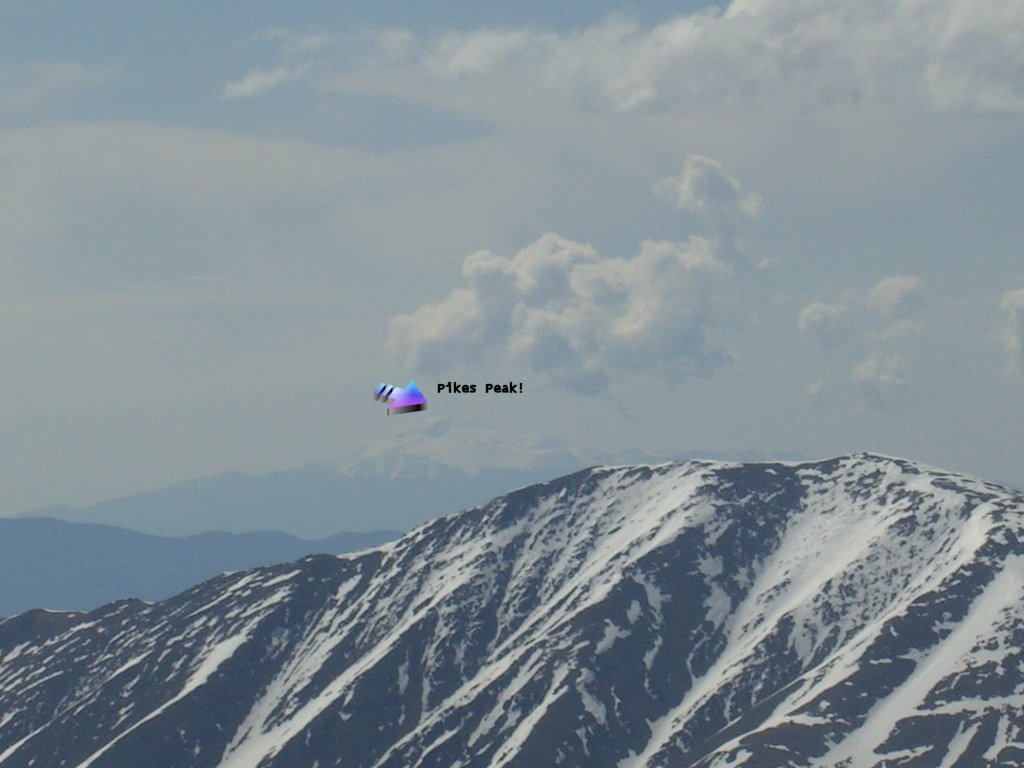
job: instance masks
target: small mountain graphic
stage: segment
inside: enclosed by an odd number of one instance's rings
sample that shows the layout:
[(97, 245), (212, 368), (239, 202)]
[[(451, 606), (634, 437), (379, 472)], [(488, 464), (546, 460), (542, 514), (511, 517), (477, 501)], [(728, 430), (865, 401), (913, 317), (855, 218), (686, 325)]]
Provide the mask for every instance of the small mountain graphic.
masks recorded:
[(385, 383), (380, 384), (374, 393), (375, 400), (382, 400), (388, 405), (387, 414), (398, 414), (426, 410), (427, 402), (425, 397), (417, 386), (414, 380), (410, 379), (409, 384), (404, 388), (391, 386)]

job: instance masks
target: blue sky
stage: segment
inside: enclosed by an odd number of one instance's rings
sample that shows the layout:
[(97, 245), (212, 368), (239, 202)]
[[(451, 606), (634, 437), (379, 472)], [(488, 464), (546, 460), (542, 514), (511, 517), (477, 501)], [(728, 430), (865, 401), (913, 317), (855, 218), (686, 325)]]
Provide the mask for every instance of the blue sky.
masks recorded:
[[(1024, 305), (1024, 2), (942, 0), (875, 3), (736, 0), (730, 4), (449, 4), (7, 3), (0, 12), (0, 425), (0, 513), (63, 502), (79, 504), (225, 470), (267, 471), (319, 460), (340, 463), (380, 445), (420, 444), (467, 466), (511, 461), (508, 450), (488, 455), (487, 441), (589, 452), (817, 457), (870, 448), (1003, 480), (1021, 481)], [(403, 384), (412, 376), (429, 392), (440, 381), (523, 381), (522, 396), (434, 396), (427, 414), (385, 418), (371, 395), (381, 379)]]

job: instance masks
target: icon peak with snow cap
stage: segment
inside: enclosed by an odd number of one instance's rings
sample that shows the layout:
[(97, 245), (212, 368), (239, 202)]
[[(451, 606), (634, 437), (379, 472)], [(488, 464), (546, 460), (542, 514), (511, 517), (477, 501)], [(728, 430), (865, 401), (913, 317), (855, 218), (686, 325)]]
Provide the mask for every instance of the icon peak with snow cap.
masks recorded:
[(374, 392), (374, 400), (382, 401), (388, 406), (387, 411), (388, 415), (407, 413), (425, 410), (427, 406), (427, 401), (425, 397), (417, 386), (414, 380), (411, 379), (405, 388), (397, 387), (384, 383), (380, 384)]

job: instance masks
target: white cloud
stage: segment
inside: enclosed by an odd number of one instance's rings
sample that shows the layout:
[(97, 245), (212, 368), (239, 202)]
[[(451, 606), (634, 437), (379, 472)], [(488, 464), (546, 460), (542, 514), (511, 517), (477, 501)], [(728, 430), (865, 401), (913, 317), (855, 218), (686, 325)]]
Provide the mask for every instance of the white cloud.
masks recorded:
[(872, 349), (868, 357), (853, 367), (851, 373), (853, 379), (869, 402), (876, 407), (885, 407), (892, 393), (906, 385), (902, 370), (901, 356), (892, 350), (899, 341), (923, 332), (924, 327), (921, 323), (906, 316), (918, 306), (924, 283), (917, 275), (894, 275), (883, 278), (868, 291), (864, 298), (864, 306), (880, 318), (892, 320), (883, 329), (871, 332), (869, 338)]
[(852, 372), (855, 380), (884, 385), (901, 385), (905, 383), (899, 374), (900, 362), (899, 356), (895, 354), (885, 355), (874, 353), (853, 368)]
[(1022, 368), (1021, 353), (1024, 334), (1024, 288), (1004, 291), (1000, 301), (1000, 309), (1005, 315), (1005, 324), (1001, 330), (1000, 337), (1007, 355), (1007, 363), (1008, 371), (1014, 374), (1019, 374)]
[(500, 67), (509, 66), (513, 61), (526, 59), (550, 49), (557, 39), (554, 34), (523, 31), (480, 30), (473, 32), (450, 32), (443, 35), (436, 43), (432, 52), (428, 53), (428, 62), (435, 71), (452, 76), (478, 75)]
[[(535, 29), (450, 32), (420, 41), (419, 60), (407, 62), (447, 78), (506, 76), (515, 71), (529, 73), (528, 85), (575, 98), (590, 107), (626, 112), (643, 109), (693, 112), (709, 103), (729, 106), (772, 103), (794, 98), (830, 104), (876, 99), (891, 103), (920, 100), (940, 109), (992, 112), (1024, 111), (1024, 5), (1003, 0), (901, 0), (891, 3), (852, 3), (841, 0), (735, 0), (724, 10), (714, 7), (646, 27), (614, 15), (591, 27), (562, 35)], [(379, 78), (379, 61), (367, 60), (366, 70)]]
[(530, 371), (536, 376), (587, 393), (602, 391), (614, 373), (639, 372), (667, 376), (708, 374), (726, 361), (726, 355), (710, 346), (706, 336), (717, 288), (733, 271), (722, 259), (715, 241), (695, 236), (685, 242), (643, 241), (639, 253), (631, 258), (602, 258), (593, 248), (549, 233), (509, 258), (483, 251), (465, 258), (462, 273), (467, 285), (454, 290), (446, 299), (390, 320), (387, 347), (404, 355), (409, 368), (443, 373), (469, 361), (486, 363), (491, 370)]
[(892, 353), (886, 353), (876, 350), (870, 356), (853, 367), (851, 373), (852, 377), (870, 403), (878, 408), (885, 405), (893, 391), (904, 386), (906, 382), (901, 375), (901, 363), (899, 355)]
[(681, 174), (663, 179), (655, 187), (656, 193), (674, 203), (677, 208), (701, 214), (717, 220), (734, 217), (738, 213), (751, 217), (759, 215), (761, 203), (760, 195), (744, 193), (739, 183), (723, 171), (720, 162), (701, 155), (692, 154), (687, 157)]
[(799, 314), (798, 325), (801, 333), (814, 338), (820, 343), (827, 346), (832, 346), (843, 340), (846, 335), (844, 322), (848, 314), (848, 307), (844, 304), (833, 304), (817, 301), (804, 307)]
[[(311, 76), (321, 58), (332, 56), (332, 45), (337, 42), (335, 36), (322, 32), (299, 34), (286, 29), (272, 27), (264, 30), (253, 39), (258, 42), (271, 44), (281, 62), (273, 66), (253, 68), (240, 79), (226, 83), (222, 90), (222, 98), (229, 100), (255, 97), (289, 82), (299, 81)], [(378, 33), (382, 44), (393, 41), (386, 30)]]
[(251, 71), (240, 80), (225, 84), (223, 91), (223, 97), (228, 100), (255, 97), (286, 82), (300, 79), (305, 73), (305, 68), (282, 65), (269, 70), (256, 69)]
[(467, 256), (461, 269), (464, 282), (441, 301), (423, 305), (410, 314), (396, 316), (390, 321), (387, 345), (392, 352), (402, 355), (408, 367), (443, 373), (472, 359), (493, 366), (515, 366), (561, 385), (592, 393), (603, 390), (614, 373), (631, 372), (665, 376), (708, 375), (729, 358), (709, 343), (707, 333), (713, 327), (722, 288), (735, 273), (737, 249), (728, 234), (746, 201), (737, 182), (725, 175), (718, 163), (706, 157), (688, 156), (683, 174), (660, 183), (711, 226), (719, 237), (692, 236), (685, 241), (643, 240), (635, 257), (603, 257), (592, 247), (548, 233), (510, 257), (482, 251)]
[[(967, 108), (995, 113), (1018, 112), (1024, 109), (1024, 4), (1015, 1), (1003, 2), (991, 0), (987, 2), (951, 2), (936, 4), (930, 15), (930, 53), (925, 69), (925, 82), (936, 103), (945, 108)], [(938, 7), (945, 12), (936, 13)]]
[(868, 291), (865, 301), (868, 308), (884, 317), (902, 315), (915, 305), (923, 286), (923, 282), (919, 277), (912, 275), (898, 275), (885, 277)]
[[(848, 338), (854, 329), (859, 329), (868, 356), (851, 368), (851, 377), (867, 400), (876, 407), (885, 407), (891, 394), (906, 384), (902, 370), (902, 361), (898, 352), (901, 342), (924, 331), (924, 325), (909, 315), (917, 308), (924, 281), (913, 275), (896, 275), (883, 278), (867, 291), (847, 291), (841, 301), (833, 303), (815, 301), (804, 307), (799, 314), (798, 325), (802, 334), (815, 339), (824, 346), (834, 346)], [(814, 394), (817, 388), (812, 385), (807, 394)]]

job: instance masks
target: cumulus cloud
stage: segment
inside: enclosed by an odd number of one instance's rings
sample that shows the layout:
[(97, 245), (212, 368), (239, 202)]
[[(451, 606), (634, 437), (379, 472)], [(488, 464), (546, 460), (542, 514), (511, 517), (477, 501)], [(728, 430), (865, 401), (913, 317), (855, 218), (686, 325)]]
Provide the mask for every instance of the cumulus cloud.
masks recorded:
[(587, 393), (602, 392), (613, 373), (628, 372), (665, 376), (708, 375), (728, 360), (728, 355), (708, 341), (708, 332), (716, 323), (723, 288), (744, 264), (739, 264), (730, 226), (718, 227), (720, 221), (740, 218), (749, 197), (715, 160), (693, 155), (686, 157), (683, 173), (658, 184), (679, 205), (694, 211), (717, 235), (693, 236), (683, 242), (645, 239), (633, 257), (605, 257), (590, 246), (548, 233), (510, 257), (484, 250), (467, 256), (462, 265), (462, 283), (445, 298), (390, 320), (387, 344), (412, 369), (443, 373), (471, 361), (483, 361), (492, 368), (531, 371), (534, 376)]
[(844, 322), (848, 314), (848, 307), (843, 304), (833, 304), (815, 301), (803, 308), (799, 314), (798, 323), (800, 331), (803, 335), (813, 338), (823, 345), (832, 346), (843, 340), (846, 335)]
[(1005, 323), (1000, 333), (1000, 337), (1007, 355), (1008, 372), (1020, 375), (1022, 368), (1021, 352), (1024, 335), (1024, 288), (1005, 291), (1002, 295), (1000, 302), (1000, 310), (1005, 314)]
[(899, 375), (900, 360), (898, 355), (894, 354), (883, 355), (876, 352), (853, 368), (853, 375), (856, 380), (885, 385), (901, 385), (905, 383)]
[(884, 406), (893, 391), (905, 385), (905, 381), (901, 374), (901, 361), (899, 355), (876, 350), (864, 360), (854, 366), (851, 372), (853, 379), (858, 385), (869, 402), (878, 407)]
[(724, 11), (713, 9), (673, 19), (649, 29), (615, 20), (562, 41), (553, 64), (561, 79), (598, 94), (621, 110), (660, 104), (683, 108), (710, 101), (760, 101), (796, 91), (827, 101), (854, 101), (876, 97), (905, 97), (917, 90), (939, 108), (1005, 112), (1024, 110), (1024, 78), (1020, 78), (1024, 47), (1024, 5), (996, 0), (981, 0), (969, 4), (959, 0), (937, 0), (926, 4), (910, 0), (890, 4), (850, 3), (840, 0), (810, 3), (799, 0), (733, 0)]
[(677, 208), (704, 215), (717, 220), (732, 218), (738, 213), (750, 217), (758, 216), (762, 200), (758, 194), (744, 193), (739, 183), (723, 171), (721, 164), (715, 160), (701, 155), (692, 154), (687, 157), (682, 174), (665, 178), (655, 186), (655, 192), (674, 203)]
[(440, 302), (424, 305), (410, 314), (391, 318), (387, 346), (404, 355), (411, 369), (427, 369), (441, 373), (469, 361), (484, 360), (504, 371), (528, 370), (538, 377), (587, 393), (600, 392), (615, 372), (643, 372), (670, 376), (710, 374), (727, 359), (724, 353), (709, 346), (706, 333), (717, 287), (732, 274), (732, 267), (724, 261), (714, 240), (695, 236), (685, 242), (645, 241), (633, 258), (601, 257), (592, 247), (549, 233), (509, 258), (485, 250), (466, 257), (461, 273), (466, 283)]
[(864, 319), (865, 309), (876, 316), (875, 323), (880, 319), (890, 322), (885, 328), (871, 331), (869, 336), (877, 342), (889, 342), (918, 333), (924, 328), (918, 321), (908, 317), (920, 304), (920, 295), (925, 283), (917, 275), (892, 275), (881, 279), (867, 291), (848, 291), (843, 299), (837, 302), (814, 301), (804, 307), (798, 315), (798, 326), (801, 333), (830, 347), (845, 338), (848, 320), (854, 315)]
[(948, 108), (968, 108), (995, 113), (1018, 112), (1024, 108), (1024, 5), (1018, 2), (999, 2), (995, 0), (967, 3), (948, 1), (930, 9), (929, 55), (925, 67), (925, 81), (933, 98), (940, 106)]
[(894, 351), (900, 341), (921, 332), (925, 326), (909, 316), (920, 305), (920, 295), (924, 285), (923, 281), (916, 275), (892, 275), (879, 280), (864, 296), (864, 307), (887, 325), (882, 329), (872, 331), (868, 337), (871, 349), (869, 356), (851, 369), (851, 377), (868, 401), (876, 407), (885, 407), (893, 393), (905, 386), (900, 355)]
[[(813, 301), (799, 312), (798, 323), (801, 334), (817, 341), (823, 346), (831, 347), (848, 340), (856, 329), (859, 333), (867, 356), (850, 368), (850, 378), (870, 404), (876, 407), (885, 407), (892, 394), (906, 385), (899, 351), (905, 340), (922, 332), (924, 325), (913, 316), (920, 304), (920, 294), (925, 283), (916, 275), (893, 275), (882, 278), (868, 290), (847, 291), (841, 300), (835, 302)], [(807, 392), (812, 395), (821, 390), (813, 385)]]
[(802, 334), (814, 338), (823, 343), (834, 344), (842, 338), (843, 327), (850, 315), (856, 313), (863, 317), (866, 310), (881, 319), (890, 323), (885, 329), (870, 332), (872, 337), (882, 341), (889, 341), (918, 333), (922, 330), (921, 324), (907, 316), (921, 305), (921, 294), (925, 286), (924, 281), (915, 274), (891, 274), (865, 291), (848, 291), (842, 300), (837, 302), (813, 301), (800, 310), (798, 325)]
[(919, 299), (920, 293), (923, 287), (923, 282), (919, 277), (912, 275), (896, 275), (885, 277), (869, 290), (865, 299), (867, 307), (883, 317), (901, 316), (914, 306)]

